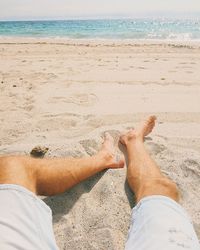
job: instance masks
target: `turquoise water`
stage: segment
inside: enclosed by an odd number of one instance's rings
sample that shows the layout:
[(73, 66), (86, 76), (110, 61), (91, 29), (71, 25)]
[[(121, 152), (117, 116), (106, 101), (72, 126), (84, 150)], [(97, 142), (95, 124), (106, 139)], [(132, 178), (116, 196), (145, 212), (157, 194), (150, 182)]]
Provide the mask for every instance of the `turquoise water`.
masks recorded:
[(168, 39), (173, 40), (200, 40), (200, 18), (193, 20), (174, 20), (154, 19), (150, 19), (106, 20), (78, 20), (56, 21), (10, 21), (0, 22), (0, 36), (31, 37), (57, 37), (79, 39), (79, 38), (86, 39), (100, 38), (101, 39), (159, 39), (164, 40)]

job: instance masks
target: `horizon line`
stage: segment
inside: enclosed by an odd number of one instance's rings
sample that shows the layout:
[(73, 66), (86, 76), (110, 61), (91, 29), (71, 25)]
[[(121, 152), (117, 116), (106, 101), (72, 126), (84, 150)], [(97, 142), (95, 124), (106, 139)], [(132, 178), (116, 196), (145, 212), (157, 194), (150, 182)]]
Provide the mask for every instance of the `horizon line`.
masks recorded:
[(192, 19), (200, 19), (200, 16), (187, 16), (189, 17), (183, 16), (179, 16), (175, 17), (169, 16), (162, 16), (164, 17), (159, 16), (155, 17), (149, 16), (143, 16), (127, 17), (121, 16), (123, 17), (117, 17), (111, 16), (113, 17), (108, 17), (104, 16), (106, 17), (78, 17), (60, 18), (52, 18), (49, 17), (45, 18), (23, 18), (19, 19), (15, 18), (11, 19), (0, 19), (0, 22), (21, 22), (28, 21), (26, 22), (37, 21), (77, 21), (102, 20), (125, 20), (144, 19), (153, 19), (161, 20), (163, 19), (174, 20), (185, 19), (183, 20)]
[(100, 20), (102, 19), (107, 20), (114, 19), (112, 20), (119, 19), (185, 19), (200, 18), (200, 11), (187, 11), (189, 12), (181, 11), (166, 11), (163, 10), (159, 11), (140, 12), (132, 13), (109, 13), (105, 14), (101, 13), (98, 13), (91, 15), (92, 14), (80, 15), (73, 14), (69, 16), (47, 16), (49, 15), (43, 16), (23, 16), (19, 17), (17, 16), (13, 16), (9, 17), (9, 16), (0, 17), (0, 21), (55, 21), (76, 20)]

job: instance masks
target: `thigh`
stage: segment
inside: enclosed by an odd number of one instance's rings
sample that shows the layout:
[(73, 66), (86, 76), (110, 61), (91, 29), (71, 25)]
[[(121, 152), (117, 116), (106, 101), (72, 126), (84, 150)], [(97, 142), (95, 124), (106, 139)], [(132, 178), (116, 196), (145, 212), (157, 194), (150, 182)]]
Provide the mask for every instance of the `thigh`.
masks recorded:
[(4, 157), (0, 157), (0, 184), (14, 184), (22, 186), (34, 193), (37, 193), (36, 184), (37, 179), (36, 178), (36, 168), (35, 164), (31, 164), (32, 161), (31, 158), (20, 156), (2, 156)]
[(58, 249), (55, 242), (52, 226), (52, 216), (50, 208), (41, 200), (33, 194), (33, 193), (22, 187), (17, 185), (4, 184), (0, 186), (0, 198), (1, 202), (0, 211), (0, 249), (4, 249), (11, 250), (15, 249), (46, 250), (56, 250)]
[(187, 214), (181, 206), (173, 200), (167, 197), (154, 195), (142, 199), (133, 210), (131, 228), (130, 226), (129, 234), (125, 249), (128, 250), (181, 250), (185, 249), (190, 250), (200, 250), (200, 246), (195, 232), (192, 224)]

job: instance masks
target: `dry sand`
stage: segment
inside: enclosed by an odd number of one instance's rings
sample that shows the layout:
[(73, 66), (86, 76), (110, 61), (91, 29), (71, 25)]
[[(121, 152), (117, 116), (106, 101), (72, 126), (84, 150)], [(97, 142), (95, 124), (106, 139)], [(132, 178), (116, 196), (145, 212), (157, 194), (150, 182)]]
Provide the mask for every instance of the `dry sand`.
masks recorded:
[[(200, 237), (200, 86), (200, 45), (183, 45), (175, 44), (122, 42), (45, 40), (23, 39), (0, 39), (0, 154), (28, 154), (35, 145), (48, 146), (50, 149), (46, 156), (72, 156), (77, 157), (93, 154), (100, 147), (102, 133), (109, 130), (116, 140), (121, 131), (135, 125), (150, 113), (158, 116), (158, 123), (154, 131), (146, 141), (147, 146), (164, 173), (177, 182), (182, 194), (181, 203), (191, 216), (196, 230)], [(129, 226), (133, 196), (125, 182), (126, 169), (120, 170), (109, 170), (88, 180), (60, 196), (42, 199), (53, 209), (55, 235), (60, 249), (115, 250), (123, 250)]]

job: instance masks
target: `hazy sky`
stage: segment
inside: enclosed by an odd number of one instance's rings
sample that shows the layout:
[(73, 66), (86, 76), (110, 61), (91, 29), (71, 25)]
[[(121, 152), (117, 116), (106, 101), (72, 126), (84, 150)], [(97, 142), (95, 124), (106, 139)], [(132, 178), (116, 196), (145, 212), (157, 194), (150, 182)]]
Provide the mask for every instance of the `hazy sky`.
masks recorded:
[(182, 16), (189, 16), (191, 12), (196, 12), (196, 15), (200, 17), (200, 0), (0, 0), (0, 20), (33, 19), (65, 19), (81, 17), (84, 18), (113, 17), (136, 17), (153, 16), (156, 12), (156, 15), (160, 16), (165, 15), (170, 16), (174, 16), (174, 12), (178, 12), (175, 14)]

